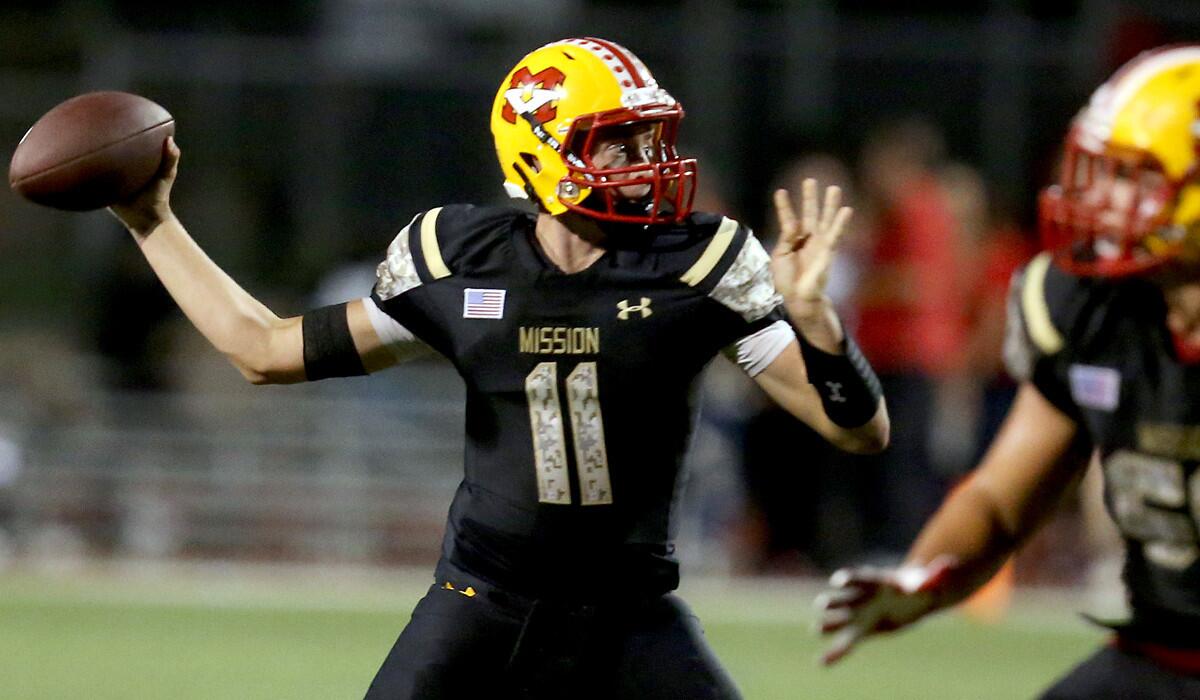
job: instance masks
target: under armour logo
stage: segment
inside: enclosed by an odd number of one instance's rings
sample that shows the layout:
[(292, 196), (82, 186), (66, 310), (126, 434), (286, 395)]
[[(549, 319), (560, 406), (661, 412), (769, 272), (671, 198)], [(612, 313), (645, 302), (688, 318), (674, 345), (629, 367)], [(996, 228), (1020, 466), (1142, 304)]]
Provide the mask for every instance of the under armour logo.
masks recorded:
[(833, 402), (843, 403), (847, 401), (846, 397), (840, 393), (843, 384), (839, 382), (826, 381), (825, 384), (830, 390), (829, 400)]
[(650, 307), (651, 299), (646, 297), (641, 297), (639, 305), (630, 305), (628, 300), (622, 300), (616, 304), (619, 310), (618, 315), (619, 320), (628, 320), (630, 313), (636, 312), (640, 313), (641, 318), (645, 318), (651, 315), (652, 311)]

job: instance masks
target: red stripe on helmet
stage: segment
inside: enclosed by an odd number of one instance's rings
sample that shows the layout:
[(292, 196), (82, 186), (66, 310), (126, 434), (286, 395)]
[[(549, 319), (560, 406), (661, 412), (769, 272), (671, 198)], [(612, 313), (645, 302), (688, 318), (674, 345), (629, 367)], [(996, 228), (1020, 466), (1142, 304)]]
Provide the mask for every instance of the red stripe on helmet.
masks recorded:
[(597, 44), (614, 55), (628, 72), (636, 87), (640, 88), (645, 86), (645, 82), (634, 62), (626, 50), (616, 44), (605, 40), (592, 37), (584, 37), (585, 40)]

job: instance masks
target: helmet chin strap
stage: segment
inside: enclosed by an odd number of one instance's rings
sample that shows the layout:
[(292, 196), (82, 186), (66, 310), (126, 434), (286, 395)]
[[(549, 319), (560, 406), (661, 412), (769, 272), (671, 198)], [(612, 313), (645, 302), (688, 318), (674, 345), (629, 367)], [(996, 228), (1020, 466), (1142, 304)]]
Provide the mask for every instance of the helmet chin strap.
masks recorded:
[[(652, 192), (635, 200), (622, 196), (618, 193), (613, 193), (613, 210), (616, 214), (641, 217), (650, 215), (654, 207), (654, 198)], [(604, 201), (609, 195), (601, 191), (593, 190), (592, 194), (580, 206), (598, 213), (605, 213), (605, 206)], [(641, 230), (650, 225), (601, 221), (607, 229), (611, 225), (618, 225), (623, 228), (628, 227)], [(661, 215), (669, 213), (674, 210), (672, 203), (664, 200), (662, 206), (657, 213)]]
[(624, 197), (618, 193), (615, 198), (614, 209), (619, 213), (627, 213), (635, 215), (649, 215), (653, 209), (654, 203), (652, 195), (648, 194), (635, 200)]

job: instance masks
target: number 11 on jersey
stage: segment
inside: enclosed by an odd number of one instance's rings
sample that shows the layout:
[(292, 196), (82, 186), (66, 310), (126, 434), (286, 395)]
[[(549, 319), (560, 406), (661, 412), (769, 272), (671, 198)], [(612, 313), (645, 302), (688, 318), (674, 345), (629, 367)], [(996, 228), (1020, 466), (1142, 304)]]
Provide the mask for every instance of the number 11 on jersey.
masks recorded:
[[(525, 389), (528, 403), (540, 502), (566, 505), (572, 503), (567, 467), (567, 443), (562, 404), (558, 388), (558, 366), (556, 362), (541, 362), (526, 376)], [(612, 497), (602, 419), (598, 395), (598, 376), (596, 362), (581, 362), (566, 377), (567, 409), (571, 422), (571, 432), (581, 501), (582, 505), (612, 504)]]

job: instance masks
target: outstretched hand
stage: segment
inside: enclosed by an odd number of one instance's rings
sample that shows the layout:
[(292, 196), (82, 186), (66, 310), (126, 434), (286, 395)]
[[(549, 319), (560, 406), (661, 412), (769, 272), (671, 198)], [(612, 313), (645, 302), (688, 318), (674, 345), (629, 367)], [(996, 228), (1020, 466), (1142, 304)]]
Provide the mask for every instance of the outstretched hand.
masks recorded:
[(851, 207), (841, 205), (841, 188), (829, 185), (825, 190), (823, 207), (818, 203), (818, 182), (809, 177), (802, 183), (801, 218), (796, 218), (788, 190), (780, 189), (774, 192), (774, 204), (779, 223), (780, 235), (772, 253), (772, 270), (776, 287), (789, 306), (822, 300), (834, 251), (852, 214)]
[(127, 201), (109, 206), (109, 211), (119, 220), (137, 237), (143, 237), (149, 234), (157, 225), (173, 216), (170, 205), (170, 193), (176, 177), (181, 152), (172, 136), (167, 138), (163, 145), (163, 158), (158, 171), (146, 186)]
[(801, 217), (797, 219), (787, 190), (779, 189), (774, 194), (774, 202), (780, 230), (779, 238), (771, 254), (771, 269), (776, 289), (783, 297), (786, 310), (799, 331), (809, 343), (826, 352), (840, 352), (844, 332), (825, 290), (834, 251), (852, 213), (852, 208), (841, 205), (841, 189), (836, 186), (826, 187), (823, 208), (818, 202), (818, 184), (814, 178), (803, 180)]
[(911, 624), (938, 607), (938, 592), (944, 588), (955, 566), (954, 558), (942, 555), (926, 566), (906, 566), (898, 568), (884, 568), (865, 566), (839, 570), (831, 576), (828, 589), (817, 597), (815, 603), (819, 617), (820, 634), (833, 636), (821, 659), (822, 664), (831, 665), (843, 658), (863, 639), (871, 635), (898, 630)]

